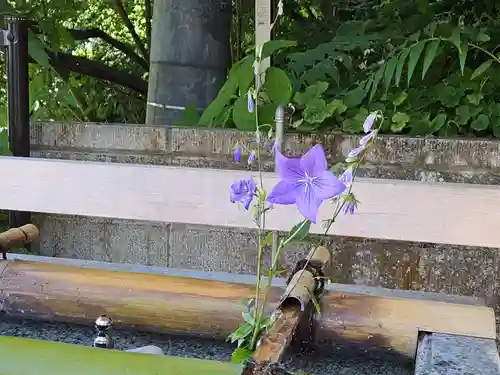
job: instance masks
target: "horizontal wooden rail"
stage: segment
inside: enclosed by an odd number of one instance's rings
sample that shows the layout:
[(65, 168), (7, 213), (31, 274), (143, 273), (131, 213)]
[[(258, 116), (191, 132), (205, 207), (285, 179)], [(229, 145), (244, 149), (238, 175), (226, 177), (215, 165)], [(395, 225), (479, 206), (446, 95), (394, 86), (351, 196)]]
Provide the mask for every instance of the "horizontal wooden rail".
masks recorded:
[[(95, 318), (101, 314), (112, 316), (116, 326), (122, 325), (150, 331), (192, 335), (225, 339), (241, 322), (241, 314), (245, 308), (244, 300), (254, 295), (254, 285), (238, 282), (238, 276), (230, 275), (232, 282), (223, 279), (215, 280), (130, 272), (111, 271), (107, 269), (84, 268), (52, 263), (9, 260), (0, 262), (0, 305), (5, 313), (37, 316), (51, 320), (92, 324)], [(496, 333), (494, 311), (489, 308), (428, 300), (397, 298), (349, 293), (328, 290), (321, 298), (321, 314), (317, 316), (313, 336), (318, 344), (330, 346), (344, 342), (362, 347), (389, 349), (412, 359), (416, 351), (418, 331), (438, 332), (493, 339)], [(277, 306), (284, 289), (275, 286), (270, 301), (270, 308)]]
[[(0, 157), (0, 170), (5, 178), (0, 189), (0, 208), (23, 211), (92, 216), (248, 228), (254, 228), (251, 215), (229, 203), (229, 186), (234, 180), (258, 174), (252, 172), (109, 163)], [(329, 234), (336, 235), (489, 247), (500, 247), (500, 188), (476, 185), (368, 179), (357, 179), (355, 189), (357, 197), (361, 202), (358, 213), (354, 216), (340, 217), (332, 228)], [(270, 212), (267, 221), (267, 227), (271, 230), (289, 230), (302, 218), (294, 206), (284, 206)], [(323, 233), (321, 219), (328, 219), (334, 207), (326, 202), (320, 209), (318, 224), (312, 226), (312, 233)], [(264, 186), (270, 190), (278, 180), (275, 173), (264, 173)], [(30, 176), (29, 184), (25, 183), (25, 176)]]

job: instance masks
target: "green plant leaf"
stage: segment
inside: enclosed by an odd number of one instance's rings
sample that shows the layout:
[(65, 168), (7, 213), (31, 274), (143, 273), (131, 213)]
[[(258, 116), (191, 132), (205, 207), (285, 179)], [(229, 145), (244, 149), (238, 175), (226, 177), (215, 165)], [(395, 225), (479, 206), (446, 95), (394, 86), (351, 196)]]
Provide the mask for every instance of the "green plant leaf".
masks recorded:
[(369, 101), (371, 101), (377, 92), (378, 86), (383, 77), (386, 66), (384, 65), (383, 64), (375, 74), (373, 80), (373, 82), (370, 94)]
[(461, 31), (459, 27), (455, 27), (453, 31), (451, 36), (448, 40), (456, 47), (459, 58), (459, 62), (462, 75), (464, 73), (465, 65), (465, 61), (467, 56), (468, 48), (468, 44), (466, 43), (462, 43), (461, 38)]
[(438, 48), (440, 44), (440, 40), (438, 38), (437, 40), (433, 40), (428, 43), (427, 44), (425, 52), (424, 57), (422, 72), (422, 81), (435, 58), (437, 53)]
[(470, 79), (473, 80), (482, 75), (492, 64), (494, 60), (490, 59), (482, 63), (472, 74)]
[(472, 114), (468, 105), (460, 105), (460, 106), (456, 108), (455, 113), (456, 111), (456, 115), (455, 120), (458, 124), (463, 126), (467, 124), (472, 116)]
[(402, 51), (399, 55), (396, 70), (395, 79), (395, 83), (396, 87), (399, 87), (400, 82), (405, 63), (407, 58), (411, 51), (411, 48), (406, 48), (406, 49)]
[(397, 112), (392, 116), (392, 120), (391, 129), (394, 132), (400, 132), (405, 128), (407, 123), (409, 122), (410, 118), (406, 113), (401, 112)]
[(401, 106), (400, 105), (404, 102), (405, 102), (408, 97), (408, 93), (406, 91), (402, 91), (398, 93), (398, 94), (393, 100), (392, 102), (395, 107)]
[(309, 234), (311, 223), (309, 220), (303, 220), (303, 221), (295, 225), (290, 231), (290, 236), (287, 241), (300, 241), (302, 240)]
[(471, 123), (471, 127), (473, 130), (480, 131), (486, 130), (489, 126), (490, 122), (490, 120), (488, 116), (484, 114), (479, 114)]
[(407, 85), (410, 86), (410, 82), (417, 64), (419, 60), (426, 43), (426, 41), (424, 40), (419, 42), (414, 46), (411, 49), (408, 61), (407, 74)]
[(348, 108), (352, 108), (357, 107), (362, 103), (364, 98), (366, 94), (362, 86), (360, 84), (358, 87), (352, 90), (348, 91), (344, 98), (344, 102)]
[(430, 125), (432, 133), (439, 131), (445, 124), (447, 119), (447, 115), (444, 113), (440, 113), (431, 121), (431, 125)]
[(448, 107), (454, 107), (458, 105), (461, 97), (454, 86), (444, 86), (440, 89), (439, 94), (439, 101), (444, 105)]
[(483, 94), (479, 92), (475, 92), (466, 96), (468, 101), (472, 104), (477, 106), (478, 105), (479, 105), (484, 96)]
[(329, 85), (328, 82), (320, 81), (315, 84), (307, 87), (304, 92), (297, 92), (294, 97), (294, 101), (301, 106), (306, 106), (308, 102), (314, 99), (320, 98), (323, 93), (328, 89)]
[(289, 103), (292, 97), (293, 92), (292, 87), (290, 80), (287, 75), (282, 69), (274, 67), (269, 67), (266, 71), (266, 76), (264, 85), (264, 89), (270, 100), (274, 103), (280, 105), (284, 105)]
[(394, 56), (387, 62), (384, 75), (384, 84), (385, 92), (387, 93), (393, 79), (394, 74), (396, 70), (396, 68), (398, 61), (398, 56)]
[(262, 59), (269, 57), (278, 52), (289, 48), (294, 47), (297, 45), (297, 41), (282, 40), (274, 39), (276, 40), (271, 40), (267, 42), (263, 45), (262, 52)]
[(45, 68), (48, 68), (50, 65), (50, 61), (44, 45), (36, 35), (30, 30), (28, 32), (28, 47), (29, 55), (40, 65)]
[(252, 113), (248, 112), (248, 105), (246, 96), (240, 96), (234, 104), (232, 114), (234, 123), (239, 130), (246, 131), (251, 131), (256, 129), (256, 118), (255, 111)]
[(197, 109), (197, 105), (191, 104), (186, 107), (182, 114), (181, 121), (182, 124), (186, 126), (193, 126), (197, 125), (200, 117)]
[(252, 354), (253, 354), (252, 351), (247, 348), (243, 347), (239, 347), (233, 351), (231, 358), (231, 361), (235, 363), (240, 363), (246, 361), (251, 358)]

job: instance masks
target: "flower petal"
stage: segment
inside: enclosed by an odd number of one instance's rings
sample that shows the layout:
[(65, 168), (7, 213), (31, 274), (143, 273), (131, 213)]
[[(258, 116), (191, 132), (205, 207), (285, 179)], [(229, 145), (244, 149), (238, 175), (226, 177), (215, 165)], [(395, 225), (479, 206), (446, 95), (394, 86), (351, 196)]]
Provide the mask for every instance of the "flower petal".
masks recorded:
[(305, 178), (304, 172), (301, 166), (301, 160), (297, 158), (288, 158), (282, 155), (280, 151), (276, 149), (276, 155), (275, 160), (276, 168), (281, 180), (294, 181), (301, 180)]
[(311, 177), (315, 177), (320, 175), (326, 170), (328, 166), (323, 147), (319, 143), (313, 147), (305, 154), (301, 157), (301, 165), (307, 176)]
[(313, 188), (309, 187), (303, 191), (297, 196), (296, 205), (298, 210), (302, 215), (306, 219), (312, 222), (312, 223), (316, 223), (316, 221), (318, 210), (323, 200), (318, 199)]
[(302, 183), (294, 182), (293, 181), (281, 180), (275, 186), (267, 198), (267, 201), (276, 204), (287, 205), (296, 203), (296, 199), (298, 195), (304, 188)]
[(367, 133), (371, 130), (374, 124), (377, 117), (377, 115), (374, 111), (372, 114), (371, 112), (365, 120), (363, 126), (364, 132)]
[(341, 194), (346, 189), (346, 185), (335, 176), (332, 172), (327, 170), (325, 171), (313, 181), (312, 186), (315, 195), (317, 199), (324, 200), (329, 199)]

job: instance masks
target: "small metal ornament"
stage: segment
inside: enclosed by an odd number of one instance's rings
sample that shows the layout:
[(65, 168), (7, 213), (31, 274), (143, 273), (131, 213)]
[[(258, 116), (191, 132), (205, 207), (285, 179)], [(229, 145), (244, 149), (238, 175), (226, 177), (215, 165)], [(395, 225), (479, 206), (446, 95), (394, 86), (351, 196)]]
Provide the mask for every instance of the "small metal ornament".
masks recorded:
[(97, 336), (94, 340), (93, 347), (100, 348), (112, 349), (114, 347), (114, 343), (111, 337), (108, 333), (112, 327), (112, 319), (105, 315), (101, 315), (96, 319), (95, 323), (95, 327), (97, 331)]

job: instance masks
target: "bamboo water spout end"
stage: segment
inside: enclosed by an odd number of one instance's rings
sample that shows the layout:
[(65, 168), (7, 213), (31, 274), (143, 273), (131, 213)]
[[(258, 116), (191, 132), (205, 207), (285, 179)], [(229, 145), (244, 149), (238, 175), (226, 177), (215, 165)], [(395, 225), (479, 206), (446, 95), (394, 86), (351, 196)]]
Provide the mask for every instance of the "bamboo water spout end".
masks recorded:
[(17, 228), (12, 228), (4, 232), (0, 233), (0, 250), (3, 254), (3, 259), (6, 259), (6, 255), (7, 250), (17, 247), (23, 247), (28, 244), (34, 241), (39, 238), (39, 233), (38, 229), (35, 225), (31, 224), (27, 224)]

